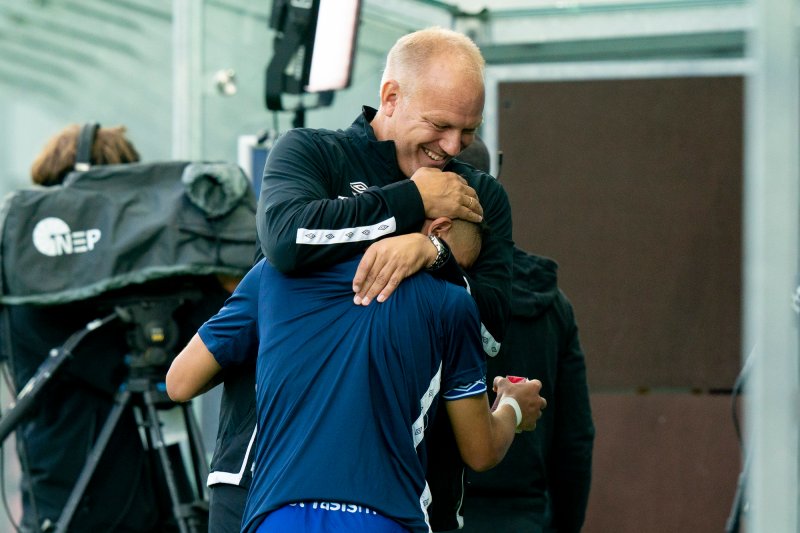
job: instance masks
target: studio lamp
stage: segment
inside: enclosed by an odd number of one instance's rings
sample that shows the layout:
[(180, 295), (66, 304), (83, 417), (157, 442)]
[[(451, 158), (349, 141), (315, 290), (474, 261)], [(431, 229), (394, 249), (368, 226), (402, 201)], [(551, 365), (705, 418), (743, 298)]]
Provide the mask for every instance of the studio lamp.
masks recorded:
[(315, 105), (309, 106), (302, 103), (292, 109), (296, 111), (295, 126), (302, 126), (305, 110), (330, 105), (334, 92), (348, 87), (351, 80), (355, 47), (361, 4), (360, 0), (274, 0), (269, 26), (276, 31), (273, 57), (266, 70), (266, 107), (271, 110), (285, 110), (282, 99), (283, 94), (316, 94), (318, 98)]

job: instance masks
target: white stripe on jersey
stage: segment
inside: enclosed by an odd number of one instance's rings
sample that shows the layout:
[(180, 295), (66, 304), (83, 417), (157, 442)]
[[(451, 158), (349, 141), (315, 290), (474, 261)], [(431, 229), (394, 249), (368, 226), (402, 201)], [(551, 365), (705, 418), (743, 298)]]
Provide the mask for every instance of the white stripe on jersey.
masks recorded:
[[(432, 497), (428, 483), (426, 480), (424, 490), (420, 497), (420, 506), (423, 512), (424, 516), (425, 522), (428, 526), (429, 533), (433, 532), (432, 531), (429, 521), (429, 517), (427, 509), (431, 502)], [(464, 527), (461, 524), (460, 527)]]
[(213, 471), (209, 473), (207, 480), (207, 486), (210, 487), (219, 484), (236, 485), (240, 485), (248, 460), (257, 432), (257, 426), (254, 428), (244, 456), (240, 470), (236, 473), (219, 471)]
[(415, 449), (423, 439), (425, 428), (425, 419), (433, 401), (440, 389), (442, 368), (441, 361), (437, 372), (431, 380), (427, 391), (420, 400), (421, 411), (419, 416), (412, 426), (412, 433), (414, 440)]
[(335, 229), (313, 228), (298, 228), (296, 238), (296, 244), (323, 245), (362, 241), (369, 240), (375, 240), (396, 231), (396, 221), (394, 217), (390, 218), (372, 225), (352, 228)]

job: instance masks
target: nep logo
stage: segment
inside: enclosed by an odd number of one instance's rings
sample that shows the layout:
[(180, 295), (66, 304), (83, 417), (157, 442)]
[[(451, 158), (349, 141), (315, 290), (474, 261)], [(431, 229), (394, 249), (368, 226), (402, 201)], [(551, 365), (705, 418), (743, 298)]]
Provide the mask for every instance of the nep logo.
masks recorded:
[(83, 231), (71, 231), (67, 223), (57, 217), (47, 217), (38, 222), (34, 228), (32, 238), (35, 248), (41, 253), (50, 257), (79, 253), (83, 253), (93, 250), (95, 245), (101, 239), (101, 230), (96, 228)]

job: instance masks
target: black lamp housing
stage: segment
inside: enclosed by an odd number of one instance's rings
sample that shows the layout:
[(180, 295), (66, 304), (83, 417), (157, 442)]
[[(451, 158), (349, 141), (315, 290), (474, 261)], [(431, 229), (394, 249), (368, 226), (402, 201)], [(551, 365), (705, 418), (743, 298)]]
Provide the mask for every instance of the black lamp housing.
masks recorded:
[[(285, 110), (282, 100), (282, 94), (317, 94), (319, 98), (316, 107), (330, 105), (333, 99), (333, 92), (349, 87), (351, 79), (361, 5), (361, 0), (274, 0), (269, 24), (276, 32), (273, 57), (266, 70), (266, 107), (271, 110)], [(310, 108), (303, 105), (302, 109)]]

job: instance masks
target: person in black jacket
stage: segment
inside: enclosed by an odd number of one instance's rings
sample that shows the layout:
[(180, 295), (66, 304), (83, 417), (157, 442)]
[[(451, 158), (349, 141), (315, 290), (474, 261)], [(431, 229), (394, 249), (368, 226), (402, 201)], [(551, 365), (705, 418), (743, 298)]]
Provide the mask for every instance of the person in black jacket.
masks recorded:
[[(426, 267), (432, 274), (468, 287), (479, 308), (486, 353), (497, 353), (507, 320), (510, 296), (512, 251), (510, 206), (504, 189), (491, 175), (459, 160), (456, 156), (472, 143), (482, 120), (484, 99), (483, 58), (474, 43), (462, 34), (439, 28), (429, 28), (401, 37), (389, 53), (379, 93), (380, 105), (377, 110), (366, 106), (350, 127), (344, 130), (294, 129), (280, 137), (270, 152), (263, 177), (256, 221), (263, 254), (283, 273), (317, 269), (365, 253), (354, 280), (354, 303), (364, 305), (384, 301), (404, 278)], [(221, 528), (232, 523), (244, 500), (243, 489), (249, 482), (249, 459), (243, 446), (253, 434), (246, 420), (252, 405), (224, 394), (222, 420), (245, 423), (237, 429), (230, 423), (220, 427), (209, 479), (211, 490), (210, 525)], [(467, 271), (460, 268), (444, 242), (435, 243), (417, 232), (425, 219), (442, 216), (483, 222), (490, 228), (477, 262)], [(458, 477), (458, 501), (438, 498), (438, 515), (456, 524), (461, 483)], [(244, 370), (225, 377), (225, 389), (249, 379)], [(458, 455), (445, 454), (452, 461), (460, 463)], [(238, 441), (238, 453), (228, 445)]]
[[(380, 106), (376, 109), (365, 106), (360, 116), (345, 130), (294, 129), (281, 136), (270, 151), (263, 176), (256, 222), (263, 255), (282, 273), (320, 268), (365, 253), (354, 280), (354, 300), (363, 305), (388, 298), (402, 279), (424, 268), (462, 284), (467, 283), (480, 309), (481, 321), (496, 340), (501, 341), (508, 315), (513, 240), (510, 206), (504, 189), (492, 176), (460, 161), (457, 156), (473, 142), (482, 121), (484, 100), (483, 59), (475, 43), (461, 33), (430, 27), (401, 37), (389, 52), (380, 90)], [(490, 229), (477, 262), (468, 272), (462, 271), (445, 247), (441, 251), (417, 231), (426, 218), (435, 219), (442, 216), (486, 223)]]
[[(35, 532), (53, 529), (58, 520), (113, 403), (114, 396), (126, 373), (124, 359), (129, 350), (124, 341), (126, 331), (122, 324), (114, 323), (88, 336), (75, 351), (61, 373), (49, 384), (41, 402), (16, 428), (17, 450), (23, 471), (21, 482), (22, 507), (21, 532)], [(142, 445), (133, 411), (130, 407), (125, 409), (104, 455), (74, 515), (69, 531), (100, 531), (151, 532), (160, 527), (159, 498), (153, 491), (156, 473), (150, 468), (147, 454)], [(7, 356), (15, 389), (19, 391), (34, 374), (53, 348), (62, 345), (69, 335), (82, 329), (91, 318), (97, 317), (97, 301), (89, 300), (51, 306), (17, 305), (6, 307), (3, 328), (9, 335), (0, 346), (0, 359)], [(61, 185), (67, 175), (75, 170), (81, 125), (72, 123), (50, 138), (32, 163), (30, 180), (35, 184), (54, 188)], [(122, 126), (97, 127), (90, 151), (93, 166), (139, 162), (139, 155)]]
[(516, 248), (514, 254), (511, 318), (502, 348), (496, 357), (487, 360), (487, 375), (516, 375), (538, 378), (543, 384), (541, 394), (548, 399), (548, 406), (535, 431), (517, 437), (503, 462), (493, 470), (481, 474), (467, 470), (467, 486), (464, 506), (465, 532), (508, 531), (524, 531), (528, 533), (579, 533), (583, 523), (590, 489), (594, 432), (584, 358), (578, 335), (578, 329), (572, 305), (557, 285), (557, 264), (550, 259), (530, 254)]

